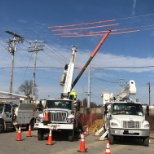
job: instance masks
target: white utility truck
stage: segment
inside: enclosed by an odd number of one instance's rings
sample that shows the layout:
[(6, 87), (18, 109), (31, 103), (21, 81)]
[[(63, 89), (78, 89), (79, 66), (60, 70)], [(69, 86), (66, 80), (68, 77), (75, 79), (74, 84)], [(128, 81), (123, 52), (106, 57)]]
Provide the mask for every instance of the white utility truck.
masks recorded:
[[(0, 101), (0, 133), (8, 129), (17, 129), (19, 125), (20, 126), (23, 126), (27, 128), (28, 129), (30, 123), (32, 128), (34, 127), (35, 120), (37, 115), (41, 112), (37, 111), (36, 110), (36, 105), (32, 104), (30, 104), (28, 100), (24, 100), (23, 97), (21, 101), (21, 99), (14, 99), (8, 98), (10, 99), (4, 99)], [(13, 95), (12, 93), (11, 95)], [(17, 95), (16, 93), (15, 95)]]
[[(111, 31), (109, 30), (108, 30), (94, 50), (91, 55), (89, 59), (83, 67), (82, 69), (74, 81), (73, 80), (74, 68), (76, 56), (77, 49), (74, 46), (72, 49), (72, 54), (70, 62), (67, 66), (67, 63), (64, 68), (64, 73), (61, 80), (60, 84), (64, 87), (63, 92), (60, 99), (47, 99), (42, 101), (45, 108), (43, 111), (43, 114), (41, 114), (37, 117), (36, 122), (34, 126), (38, 131), (38, 140), (42, 140), (44, 136), (44, 134), (49, 133), (49, 129), (53, 129), (52, 130), (54, 134), (54, 131), (64, 131), (68, 133), (68, 137), (69, 141), (73, 141), (75, 135), (80, 135), (80, 132), (83, 132), (83, 129), (81, 125), (78, 121), (79, 121), (79, 117), (80, 103), (79, 101), (73, 99), (69, 96), (70, 92), (72, 92), (75, 85), (95, 55)], [(46, 120), (46, 115), (48, 115), (48, 120)]]
[[(104, 115), (104, 122), (105, 120), (104, 127), (104, 128), (106, 132), (99, 138), (101, 139), (105, 138), (108, 134), (108, 138), (110, 142), (110, 144), (114, 144), (116, 138), (123, 137), (121, 138), (127, 137), (131, 137), (140, 138), (143, 142), (144, 147), (149, 145), (149, 143), (150, 127), (149, 122), (145, 120), (145, 115), (144, 115), (142, 106), (139, 102), (133, 101), (129, 99), (129, 96), (132, 95), (136, 94), (136, 90), (135, 81), (131, 80), (129, 82), (116, 97), (114, 97), (108, 102), (104, 102), (104, 108), (105, 106)], [(101, 94), (102, 98), (106, 94)]]
[[(68, 137), (69, 141), (72, 141), (74, 137), (75, 133), (77, 133), (79, 130), (78, 119), (76, 118), (78, 118), (79, 104), (78, 105), (74, 104), (77, 103), (76, 100), (71, 100), (68, 96), (69, 93), (71, 89), (73, 76), (75, 60), (76, 56), (76, 51), (77, 53), (76, 47), (73, 47), (72, 50), (72, 54), (71, 59), (69, 64), (64, 67), (64, 73), (60, 82), (61, 85), (64, 86), (64, 89), (60, 99), (49, 99), (51, 98), (41, 100), (41, 102), (44, 108), (43, 113), (39, 115), (36, 119), (35, 128), (38, 129), (38, 140), (42, 140), (45, 134), (48, 133), (49, 133), (49, 128), (52, 128), (53, 134), (54, 132), (55, 131), (66, 131), (64, 132), (68, 133)], [(48, 119), (45, 119), (46, 116), (48, 116)]]

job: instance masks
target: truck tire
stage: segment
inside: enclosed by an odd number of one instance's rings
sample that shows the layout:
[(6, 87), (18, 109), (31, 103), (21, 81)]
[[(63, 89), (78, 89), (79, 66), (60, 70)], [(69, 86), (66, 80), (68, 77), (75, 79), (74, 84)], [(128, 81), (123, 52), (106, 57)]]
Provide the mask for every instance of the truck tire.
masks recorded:
[(0, 123), (0, 133), (2, 133), (4, 129), (4, 123)]
[(44, 134), (44, 133), (43, 129), (38, 129), (38, 140), (43, 140)]
[(69, 132), (68, 140), (71, 142), (74, 141), (74, 130), (73, 130)]
[(114, 144), (114, 137), (115, 136), (111, 135), (110, 130), (108, 136), (109, 142), (110, 144)]
[(147, 137), (143, 139), (143, 145), (145, 146), (149, 146), (149, 137)]

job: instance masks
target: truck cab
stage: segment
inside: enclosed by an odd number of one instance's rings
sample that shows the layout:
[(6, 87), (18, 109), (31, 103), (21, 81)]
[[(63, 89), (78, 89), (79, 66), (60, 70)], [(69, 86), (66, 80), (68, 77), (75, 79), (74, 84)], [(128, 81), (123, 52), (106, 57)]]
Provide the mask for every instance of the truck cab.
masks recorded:
[(1, 102), (0, 105), (0, 133), (7, 127), (13, 127), (12, 123), (13, 115), (13, 106), (11, 104), (3, 102)]
[(148, 121), (145, 120), (145, 115), (144, 115), (142, 106), (140, 103), (123, 101), (123, 102), (118, 101), (116, 102), (110, 103), (105, 105), (105, 121), (106, 125), (105, 126), (108, 131), (108, 137), (110, 141), (111, 144), (113, 144), (116, 137), (124, 137), (128, 136), (135, 137), (142, 139), (143, 143), (143, 145), (148, 146), (149, 144), (150, 125), (149, 125)]
[[(47, 133), (49, 133), (49, 129), (52, 129), (53, 133), (56, 131), (63, 131), (67, 133), (68, 133), (68, 138), (71, 142), (73, 139), (76, 132), (77, 134), (78, 128), (78, 118), (77, 114), (78, 112), (78, 108), (71, 99), (47, 99), (47, 100), (43, 100), (44, 108), (43, 113), (39, 115), (36, 119), (36, 123), (35, 123), (34, 127), (38, 129), (38, 140), (42, 140), (44, 135)], [(48, 119), (45, 119), (46, 115), (47, 113), (48, 115)]]

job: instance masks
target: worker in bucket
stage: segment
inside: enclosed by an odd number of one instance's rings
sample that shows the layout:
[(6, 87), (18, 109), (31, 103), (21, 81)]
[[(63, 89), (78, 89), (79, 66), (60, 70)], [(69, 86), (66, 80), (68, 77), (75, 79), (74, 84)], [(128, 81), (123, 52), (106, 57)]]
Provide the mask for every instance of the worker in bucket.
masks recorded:
[(77, 94), (74, 89), (69, 93), (69, 98), (73, 100), (76, 100), (77, 98)]

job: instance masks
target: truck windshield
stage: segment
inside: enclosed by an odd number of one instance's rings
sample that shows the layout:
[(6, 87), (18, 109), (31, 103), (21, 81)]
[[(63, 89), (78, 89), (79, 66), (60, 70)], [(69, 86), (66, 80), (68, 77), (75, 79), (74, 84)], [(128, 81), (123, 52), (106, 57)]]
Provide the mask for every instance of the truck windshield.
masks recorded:
[(143, 116), (144, 115), (142, 105), (141, 104), (127, 103), (116, 103), (113, 105), (112, 114), (115, 115), (121, 114), (124, 115), (134, 115)]
[(64, 100), (47, 100), (46, 105), (46, 107), (51, 108), (58, 108), (67, 109), (71, 110), (72, 108), (72, 101)]
[(0, 113), (4, 112), (3, 111), (3, 109), (4, 105), (2, 104), (0, 104)]

